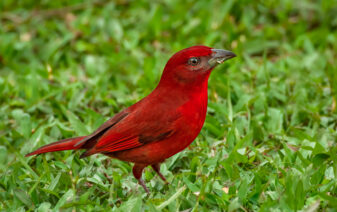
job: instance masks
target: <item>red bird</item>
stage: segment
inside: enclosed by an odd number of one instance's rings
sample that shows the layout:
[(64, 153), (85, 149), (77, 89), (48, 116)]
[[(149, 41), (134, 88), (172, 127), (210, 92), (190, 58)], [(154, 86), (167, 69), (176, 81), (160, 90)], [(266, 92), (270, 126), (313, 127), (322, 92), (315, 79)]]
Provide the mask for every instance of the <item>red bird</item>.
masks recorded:
[(165, 67), (160, 81), (157, 87), (147, 96), (133, 105), (121, 111), (99, 127), (96, 131), (89, 135), (66, 139), (46, 145), (33, 152), (26, 155), (27, 156), (49, 152), (66, 150), (83, 149), (87, 150), (79, 157), (83, 158), (97, 153), (101, 153), (120, 160), (134, 163), (133, 170), (133, 174), (145, 191), (149, 192), (141, 177), (144, 168), (150, 165), (166, 183), (165, 177), (160, 172), (160, 164), (166, 159), (183, 150), (190, 145), (200, 132), (205, 120), (208, 99), (207, 94), (208, 79), (211, 72), (216, 65), (236, 56), (234, 53), (226, 50), (216, 49), (205, 46), (194, 46), (182, 50), (178, 52), (170, 58)]

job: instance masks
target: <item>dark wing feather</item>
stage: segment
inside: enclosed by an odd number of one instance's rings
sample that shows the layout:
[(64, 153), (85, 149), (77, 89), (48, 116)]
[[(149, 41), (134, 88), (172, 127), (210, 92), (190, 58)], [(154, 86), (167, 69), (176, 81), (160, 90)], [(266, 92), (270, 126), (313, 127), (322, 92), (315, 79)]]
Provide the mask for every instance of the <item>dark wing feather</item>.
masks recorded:
[(145, 135), (141, 134), (139, 137), (138, 143), (139, 142), (143, 144), (150, 143), (156, 141), (162, 140), (168, 138), (173, 132), (173, 130), (168, 130), (168, 131), (161, 133), (157, 135)]

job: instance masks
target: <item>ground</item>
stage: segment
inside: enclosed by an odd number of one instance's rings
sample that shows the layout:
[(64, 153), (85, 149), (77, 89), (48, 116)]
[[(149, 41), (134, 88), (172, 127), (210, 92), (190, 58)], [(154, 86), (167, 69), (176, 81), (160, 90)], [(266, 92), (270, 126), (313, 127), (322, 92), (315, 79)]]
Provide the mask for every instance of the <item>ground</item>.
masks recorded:
[[(170, 0), (149, 2), (145, 0), (91, 1), (73, 0), (69, 1), (1, 0), (0, 8), (0, 211), (45, 211), (49, 210), (76, 211), (223, 211), (334, 211), (337, 206), (337, 111), (336, 107), (337, 91), (337, 0), (318, 1), (268, 0), (263, 1), (233, 0), (186, 1)], [(146, 96), (157, 84), (166, 61), (176, 51), (197, 44), (202, 44), (235, 52), (237, 57), (216, 68), (210, 77), (208, 114), (202, 132), (189, 148), (167, 160), (161, 167), (170, 184), (166, 186), (151, 169), (146, 169), (144, 177), (152, 195), (147, 196), (131, 174), (132, 165), (100, 155), (79, 159), (80, 152), (66, 151), (25, 158), (25, 154), (43, 145), (60, 139), (87, 134), (117, 112)]]

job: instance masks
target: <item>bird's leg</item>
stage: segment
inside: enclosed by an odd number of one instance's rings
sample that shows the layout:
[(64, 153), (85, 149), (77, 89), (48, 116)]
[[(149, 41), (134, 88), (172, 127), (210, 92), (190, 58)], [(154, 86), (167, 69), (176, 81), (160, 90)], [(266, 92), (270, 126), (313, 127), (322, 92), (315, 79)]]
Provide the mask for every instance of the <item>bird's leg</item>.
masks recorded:
[(144, 189), (149, 195), (150, 193), (144, 182), (142, 178), (142, 173), (143, 169), (148, 165), (142, 164), (140, 164), (136, 163), (133, 167), (133, 174), (135, 178), (136, 178), (138, 182)]
[(167, 185), (168, 183), (166, 179), (160, 171), (160, 163), (156, 163), (158, 164), (152, 164), (151, 166), (154, 170)]

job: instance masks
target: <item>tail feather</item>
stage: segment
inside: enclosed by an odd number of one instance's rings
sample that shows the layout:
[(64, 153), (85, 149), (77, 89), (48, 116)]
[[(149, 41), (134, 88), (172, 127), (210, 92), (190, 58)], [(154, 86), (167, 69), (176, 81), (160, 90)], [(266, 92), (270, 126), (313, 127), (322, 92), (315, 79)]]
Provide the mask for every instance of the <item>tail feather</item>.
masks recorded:
[(83, 145), (76, 146), (74, 145), (78, 142), (86, 137), (87, 136), (79, 136), (81, 137), (70, 138), (54, 142), (50, 144), (43, 146), (36, 150), (26, 155), (26, 157), (33, 155), (45, 153), (50, 152), (60, 151), (67, 150), (81, 149), (81, 146)]

